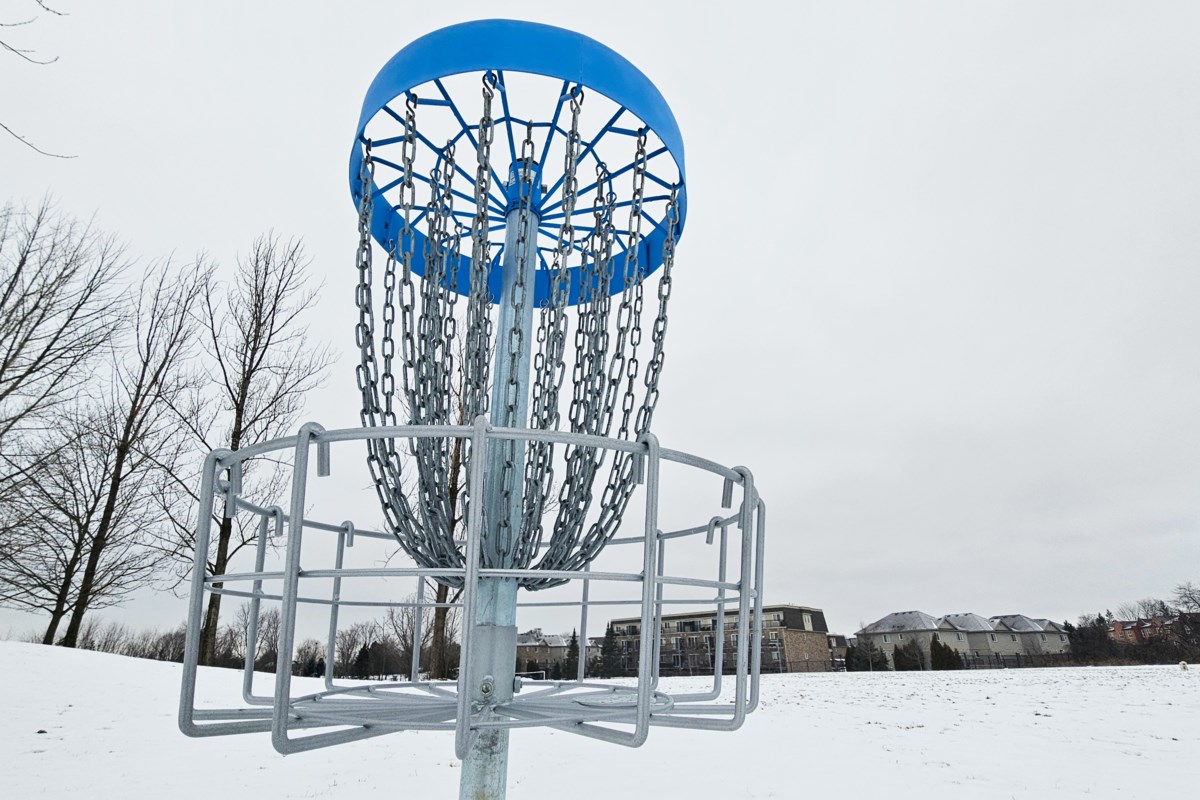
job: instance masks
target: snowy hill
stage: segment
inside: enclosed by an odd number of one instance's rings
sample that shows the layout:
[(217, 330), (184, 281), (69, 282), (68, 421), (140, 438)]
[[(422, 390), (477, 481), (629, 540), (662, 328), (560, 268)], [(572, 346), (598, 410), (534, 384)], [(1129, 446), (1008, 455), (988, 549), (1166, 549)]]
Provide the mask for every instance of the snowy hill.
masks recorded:
[[(581, 800), (666, 797), (723, 798), (870, 797), (973, 800), (1024, 798), (1180, 798), (1192, 796), (1200, 776), (1200, 668), (1141, 667), (886, 674), (764, 675), (762, 707), (732, 735), (654, 728), (646, 746), (633, 750), (546, 730), (517, 731), (512, 738), (509, 796), (515, 800), (550, 792)], [(451, 734), (405, 733), (285, 758), (272, 751), (267, 735), (196, 740), (184, 737), (175, 726), (180, 666), (57, 648), (0, 641), (1, 798), (147, 798), (264, 798), (457, 797), (458, 771)], [(202, 702), (231, 703), (239, 692), (239, 673), (215, 669), (201, 677)], [(667, 691), (699, 680), (665, 681)]]

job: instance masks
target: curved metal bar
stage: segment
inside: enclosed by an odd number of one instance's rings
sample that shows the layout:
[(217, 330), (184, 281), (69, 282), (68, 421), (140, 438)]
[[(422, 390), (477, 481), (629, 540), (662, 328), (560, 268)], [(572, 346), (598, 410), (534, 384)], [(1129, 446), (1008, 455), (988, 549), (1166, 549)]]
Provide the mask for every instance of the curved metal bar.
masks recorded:
[[(194, 737), (271, 730), (273, 743), (281, 752), (297, 752), (401, 730), (454, 730), (457, 752), (467, 753), (480, 731), (545, 726), (628, 746), (643, 742), (652, 726), (728, 730), (737, 728), (758, 704), (761, 652), (749, 632), (761, 629), (766, 505), (757, 494), (751, 471), (663, 448), (648, 434), (633, 442), (588, 435), (492, 427), (479, 417), (469, 426), (395, 426), (387, 429), (326, 431), (311, 423), (296, 434), (247, 451), (212, 453), (207, 461), (207, 481), (200, 494), (259, 517), (260, 532), (254, 570), (207, 577), (201, 565), (193, 575), (192, 619), (201, 612), (205, 592), (282, 603), (285, 609), (274, 695), (265, 698), (252, 694), (252, 654), (246, 661), (242, 700), (249, 708), (201, 711), (193, 708), (197, 639), (190, 632), (180, 713), (181, 728)], [(483, 504), (473, 505), (462, 545), (468, 550), (463, 568), (347, 567), (340, 559), (355, 538), (389, 539), (391, 535), (359, 529), (350, 520), (335, 524), (301, 516), (310, 449), (317, 447), (318, 474), (327, 471), (331, 443), (376, 437), (469, 436), (476, 451), (483, 454), (492, 440), (524, 440), (573, 443), (641, 456), (647, 511), (640, 534), (610, 539), (609, 546), (640, 544), (643, 564), (640, 572), (547, 570), (530, 568), (484, 569), (479, 562)], [(334, 653), (327, 651), (326, 691), (290, 697), (290, 655), (295, 634), (295, 609), (303, 603), (331, 608), (330, 640), (336, 635), (339, 607), (458, 608), (470, 616), (477, 601), (473, 588), (482, 578), (531, 577), (641, 585), (640, 599), (573, 599), (519, 602), (519, 607), (641, 606), (639, 678), (633, 686), (621, 687), (576, 680), (536, 688), (488, 710), (474, 713), (464, 680), (473, 659), (470, 639), (464, 642), (458, 683), (423, 682), (415, 674), (409, 682), (347, 687), (333, 684)], [(720, 631), (724, 631), (727, 605), (735, 606), (738, 645), (732, 704), (713, 703), (721, 696), (725, 636), (715, 636), (713, 684), (708, 691), (667, 696), (658, 689), (660, 624), (664, 608), (715, 604)], [(715, 514), (702, 524), (665, 532), (655, 526), (663, 460), (712, 474), (725, 482), (721, 505), (733, 507), (735, 488), (741, 487), (740, 501), (733, 513)], [(240, 496), (236, 477), (219, 487), (216, 471), (240, 469), (247, 459), (291, 447), (295, 452), (290, 510), (255, 504)], [(344, 581), (392, 578), (436, 579), (462, 577), (466, 588), (458, 602), (359, 600), (343, 597)], [(666, 574), (666, 548), (698, 539), (719, 550), (717, 578)], [(304, 531), (337, 534), (337, 562), (333, 569), (300, 569), (299, 558)], [(276, 540), (285, 524), (289, 533), (283, 569), (264, 570), (266, 533), (273, 526)], [(631, 707), (589, 707), (577, 699), (628, 692), (634, 699)], [(736, 578), (725, 575), (730, 528), (736, 526), (741, 555)], [(211, 514), (198, 516), (197, 564), (203, 564), (211, 531)], [(335, 581), (333, 596), (317, 597), (299, 592), (306, 579)], [(472, 480), (482, 482), (487, 458), (472, 459)], [(665, 598), (664, 587), (706, 590), (715, 594), (688, 593)], [(279, 581), (283, 587), (278, 593), (263, 592), (264, 583)], [(250, 648), (258, 634), (251, 628)]]

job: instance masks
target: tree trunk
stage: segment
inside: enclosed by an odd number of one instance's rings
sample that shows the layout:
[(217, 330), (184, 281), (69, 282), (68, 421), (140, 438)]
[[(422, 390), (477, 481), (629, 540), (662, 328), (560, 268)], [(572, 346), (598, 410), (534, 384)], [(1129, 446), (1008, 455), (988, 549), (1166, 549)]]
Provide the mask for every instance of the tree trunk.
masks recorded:
[(52, 645), (60, 622), (67, 612), (67, 604), (73, 579), (81, 557), (85, 533), (80, 530), (73, 549), (72, 555), (68, 563), (56, 597), (49, 624), (43, 638), (43, 644)]
[[(216, 641), (219, 624), (219, 618), (222, 595), (214, 591), (210, 595), (200, 639), (199, 664), (209, 666), (214, 666)], [(217, 553), (214, 563), (214, 575), (224, 575), (228, 565), (228, 554), (232, 533), (232, 518), (224, 517), (219, 528)], [(222, 588), (223, 583), (213, 583), (213, 590)]]
[(107, 537), (114, 515), (126, 461), (129, 454), (133, 423), (133, 412), (126, 419), (122, 437), (117, 446), (104, 508), (97, 529), (97, 535), (92, 541), (79, 591), (62, 644), (67, 647), (75, 647), (84, 616), (90, 604), (101, 557), (107, 544)]
[[(450, 678), (447, 654), (448, 649), (446, 640), (447, 616), (449, 609), (440, 605), (435, 608), (431, 646), (430, 669), (430, 674), (433, 679), (444, 680)], [(438, 583), (436, 593), (436, 603), (443, 604), (447, 602), (448, 594), (448, 586)]]

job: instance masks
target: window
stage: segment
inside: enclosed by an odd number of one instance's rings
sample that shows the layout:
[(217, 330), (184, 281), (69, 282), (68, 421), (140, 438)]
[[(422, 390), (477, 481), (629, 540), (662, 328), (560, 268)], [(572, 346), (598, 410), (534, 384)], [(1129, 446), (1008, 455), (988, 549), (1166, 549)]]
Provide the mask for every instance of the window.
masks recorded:
[(883, 636), (883, 642), (886, 643), (890, 643), (889, 635), (885, 634)]
[(898, 636), (898, 640), (901, 641), (905, 640), (904, 639), (904, 635), (903, 634), (899, 634)]
[(778, 632), (776, 631), (773, 631), (769, 632), (769, 639), (772, 640), (777, 640), (778, 638)]
[(1046, 636), (1043, 632), (1043, 634), (1040, 634), (1040, 640), (1044, 642), (1046, 641)]
[(956, 640), (958, 641), (962, 641), (963, 637), (961, 633), (956, 633)]
[(1016, 642), (1017, 638), (1016, 634), (1010, 634), (1011, 641)]
[(804, 630), (813, 631), (813, 626), (811, 614), (807, 613), (803, 613), (802, 618), (802, 627)]
[(1066, 640), (1065, 635), (1061, 634), (1060, 633), (1059, 638), (1060, 642), (1065, 642)]
[(988, 635), (991, 642), (996, 642), (997, 638), (996, 634), (992, 633)]

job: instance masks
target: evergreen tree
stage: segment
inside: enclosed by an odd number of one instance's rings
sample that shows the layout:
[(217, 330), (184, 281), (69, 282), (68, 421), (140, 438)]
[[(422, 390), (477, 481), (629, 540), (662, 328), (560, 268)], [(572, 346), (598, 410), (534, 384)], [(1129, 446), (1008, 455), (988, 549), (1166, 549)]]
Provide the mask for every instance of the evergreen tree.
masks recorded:
[(577, 631), (573, 629), (572, 635), (570, 640), (562, 667), (563, 676), (568, 680), (575, 680), (578, 674), (579, 654), (579, 643)]
[(370, 652), (367, 645), (363, 645), (354, 661), (354, 677), (361, 678), (365, 678), (369, 677), (370, 658)]
[(923, 669), (924, 655), (916, 639), (911, 639), (904, 644), (897, 646), (893, 651), (893, 663), (895, 671), (918, 671)]
[(932, 670), (956, 670), (962, 668), (962, 662), (958, 650), (951, 647), (941, 642), (939, 638), (935, 636), (931, 642), (930, 653), (930, 665)]
[(610, 678), (619, 676), (622, 670), (619, 650), (615, 633), (611, 625), (607, 629), (602, 643), (599, 667), (597, 671), (598, 677)]
[(553, 665), (550, 676), (552, 680), (562, 680), (563, 678), (562, 662), (556, 661)]
[(890, 667), (885, 653), (873, 645), (869, 639), (862, 639), (857, 646), (851, 646), (847, 648), (846, 665), (846, 671), (889, 671)]

